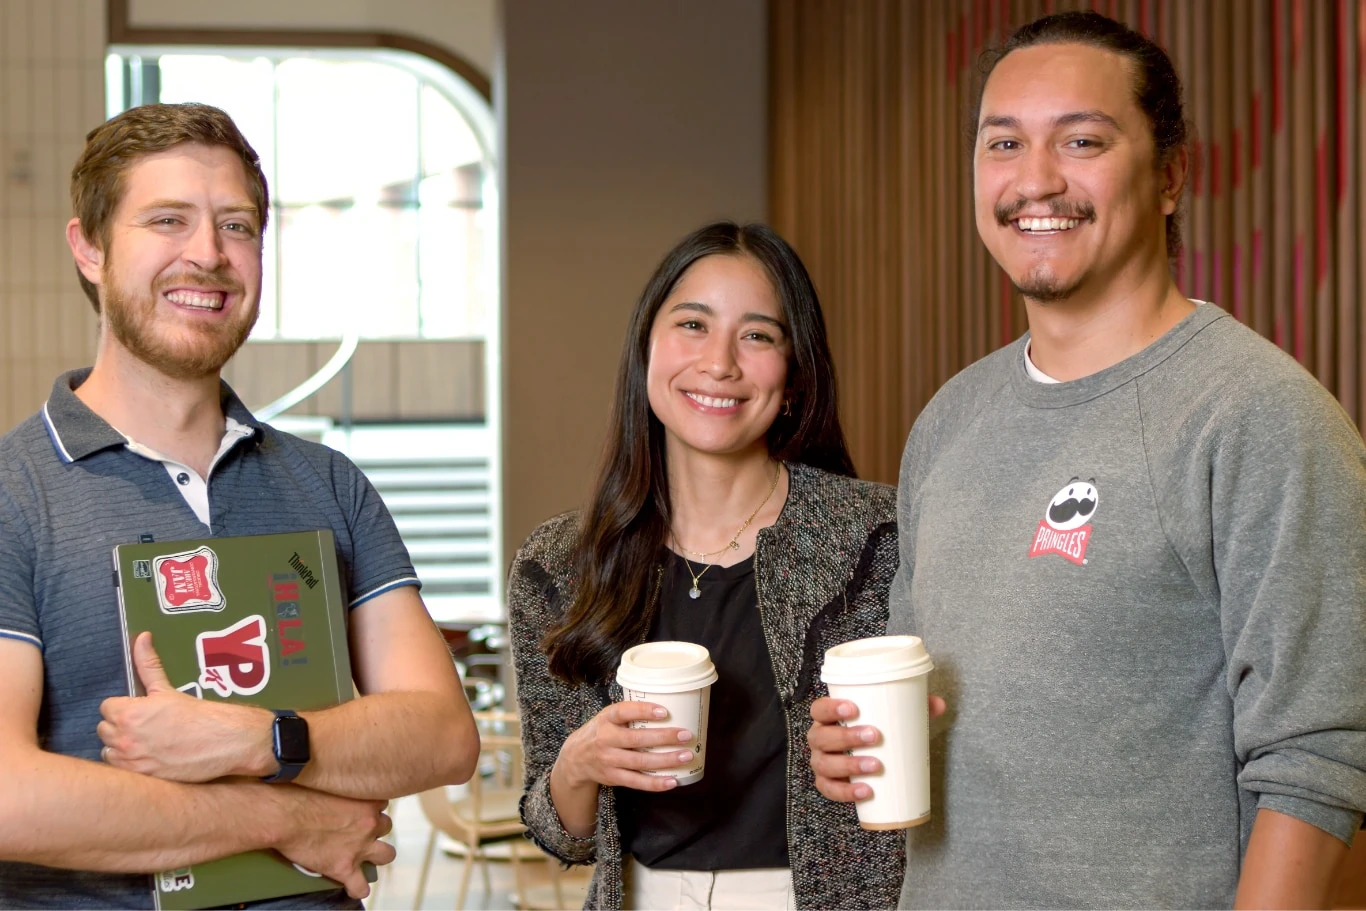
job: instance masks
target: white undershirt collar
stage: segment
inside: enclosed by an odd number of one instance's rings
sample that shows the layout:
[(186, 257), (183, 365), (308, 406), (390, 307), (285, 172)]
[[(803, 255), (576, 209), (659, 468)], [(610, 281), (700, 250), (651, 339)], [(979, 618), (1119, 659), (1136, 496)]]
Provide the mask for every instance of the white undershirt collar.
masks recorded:
[(1047, 384), (1057, 384), (1062, 382), (1046, 374), (1036, 367), (1030, 356), (1031, 341), (1027, 342), (1024, 351), (1024, 365), (1026, 372), (1031, 379), (1037, 382)]
[[(128, 450), (147, 459), (161, 463), (186, 502), (204, 526), (211, 527), (207, 479), (199, 476), (195, 470), (166, 456), (155, 450), (137, 442), (123, 433)], [(208, 470), (210, 475), (220, 459), (240, 440), (250, 437), (255, 431), (252, 426), (241, 423), (226, 415), (224, 435)]]

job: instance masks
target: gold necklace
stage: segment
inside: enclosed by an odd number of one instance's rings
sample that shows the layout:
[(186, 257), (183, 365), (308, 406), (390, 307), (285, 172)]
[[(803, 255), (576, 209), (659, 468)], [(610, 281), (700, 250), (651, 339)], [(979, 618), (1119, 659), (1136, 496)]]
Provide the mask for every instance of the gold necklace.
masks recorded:
[[(692, 577), (693, 584), (688, 593), (690, 598), (695, 600), (700, 597), (700, 577), (715, 564), (706, 564), (700, 573), (694, 573), (690, 561), (684, 556), (684, 561), (690, 576)], [(677, 541), (675, 537), (675, 545)]]
[(696, 552), (683, 547), (674, 534), (674, 542), (682, 552), (701, 558), (704, 563), (707, 558), (724, 552), (728, 550), (739, 550), (738, 539), (750, 525), (775, 492), (781, 469), (780, 465), (775, 465), (775, 469), (770, 487), (765, 497), (734, 534), (728, 542), (720, 549), (710, 552)]
[(775, 470), (770, 487), (765, 497), (739, 528), (728, 543), (719, 550), (707, 553), (694, 552), (683, 547), (671, 530), (671, 536), (676, 547), (685, 553), (701, 557), (706, 564), (700, 573), (694, 573), (690, 561), (684, 556), (685, 565), (694, 583), (687, 594), (694, 600), (700, 597), (700, 579), (714, 564), (706, 562), (705, 558), (721, 553), (728, 549), (739, 550), (738, 538), (751, 524), (757, 515), (771, 498), (776, 488), (782, 467), (775, 465)]

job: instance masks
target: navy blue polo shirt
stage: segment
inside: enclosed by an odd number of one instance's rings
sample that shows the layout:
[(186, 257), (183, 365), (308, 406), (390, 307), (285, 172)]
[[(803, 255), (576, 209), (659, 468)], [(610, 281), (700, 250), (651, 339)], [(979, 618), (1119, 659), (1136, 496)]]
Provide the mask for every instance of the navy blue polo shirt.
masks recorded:
[[(42, 650), (45, 681), (38, 733), (43, 749), (97, 762), (102, 744), (96, 734), (103, 699), (126, 694), (122, 637), (112, 570), (112, 548), (150, 535), (157, 541), (330, 529), (335, 535), (341, 579), (352, 607), (393, 588), (420, 584), (392, 519), (374, 488), (350, 460), (332, 449), (291, 436), (256, 420), (226, 384), (221, 385), (224, 414), (242, 427), (231, 436), (206, 479), (208, 523), (202, 522), (163, 463), (147, 456), (82, 403), (72, 391), (90, 374), (88, 368), (59, 376), (43, 409), (0, 439), (0, 637), (27, 642)], [(150, 878), (66, 871), (0, 862), (0, 907), (152, 907)]]

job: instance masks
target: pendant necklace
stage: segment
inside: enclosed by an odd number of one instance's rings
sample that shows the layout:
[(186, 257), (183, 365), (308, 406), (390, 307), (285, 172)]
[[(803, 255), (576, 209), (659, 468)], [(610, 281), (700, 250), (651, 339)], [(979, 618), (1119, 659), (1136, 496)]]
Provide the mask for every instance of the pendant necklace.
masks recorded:
[[(688, 593), (690, 598), (695, 600), (700, 597), (700, 578), (713, 564), (707, 563), (700, 573), (694, 573), (690, 561), (684, 556), (685, 565), (693, 581), (693, 584)], [(675, 537), (675, 545), (677, 541)]]
[(682, 547), (675, 534), (671, 533), (675, 547), (683, 553), (701, 557), (705, 565), (701, 572), (693, 573), (691, 562), (685, 555), (684, 560), (693, 584), (688, 593), (690, 598), (695, 600), (700, 597), (700, 579), (714, 564), (706, 562), (706, 558), (730, 550), (739, 550), (738, 539), (751, 524), (757, 515), (771, 498), (776, 488), (781, 471), (781, 466), (775, 464), (775, 470), (770, 487), (765, 497), (735, 533), (727, 544), (720, 549), (710, 552), (695, 552)]

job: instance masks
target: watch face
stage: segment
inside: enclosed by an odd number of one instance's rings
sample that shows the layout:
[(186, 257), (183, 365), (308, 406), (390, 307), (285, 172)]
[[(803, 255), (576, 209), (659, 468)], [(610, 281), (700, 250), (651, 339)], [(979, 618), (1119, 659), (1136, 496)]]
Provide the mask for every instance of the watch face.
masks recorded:
[(311, 757), (307, 722), (302, 718), (295, 716), (281, 716), (276, 719), (274, 730), (276, 759), (282, 764), (299, 765), (307, 763)]

